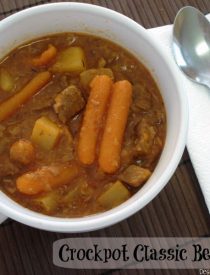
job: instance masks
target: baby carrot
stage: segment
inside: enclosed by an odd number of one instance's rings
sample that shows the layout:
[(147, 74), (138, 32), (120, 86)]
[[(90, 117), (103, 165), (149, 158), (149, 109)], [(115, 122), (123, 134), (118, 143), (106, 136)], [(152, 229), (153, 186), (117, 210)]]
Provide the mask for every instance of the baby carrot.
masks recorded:
[(36, 75), (24, 88), (13, 96), (6, 100), (0, 103), (0, 122), (6, 119), (15, 112), (16, 112), (19, 107), (28, 100), (44, 86), (50, 81), (51, 75), (48, 71), (44, 71), (46, 72), (41, 72)]
[(47, 49), (39, 56), (32, 59), (32, 64), (35, 66), (41, 66), (46, 65), (52, 61), (55, 57), (57, 53), (57, 50), (53, 45), (49, 44)]
[(45, 191), (49, 191), (56, 187), (69, 183), (72, 180), (78, 175), (78, 167), (74, 164), (68, 164), (64, 165), (54, 165), (43, 167), (35, 171), (24, 174), (18, 178), (17, 177), (16, 183), (17, 189), (22, 193), (28, 195), (35, 195), (40, 193), (41, 192)]
[(116, 82), (113, 86), (112, 96), (107, 116), (107, 118), (103, 135), (100, 147), (99, 158), (99, 163), (100, 167), (104, 172), (109, 173), (113, 173), (119, 168), (120, 162), (120, 156), (123, 137), (127, 121), (129, 110), (131, 104), (132, 96), (132, 88), (131, 84), (126, 80)]
[(94, 162), (96, 150), (96, 145), (98, 136), (106, 106), (111, 93), (112, 79), (106, 75), (97, 75), (92, 81), (90, 85), (91, 89), (85, 111), (79, 138), (78, 149), (78, 157), (80, 161), (84, 164), (91, 164)]

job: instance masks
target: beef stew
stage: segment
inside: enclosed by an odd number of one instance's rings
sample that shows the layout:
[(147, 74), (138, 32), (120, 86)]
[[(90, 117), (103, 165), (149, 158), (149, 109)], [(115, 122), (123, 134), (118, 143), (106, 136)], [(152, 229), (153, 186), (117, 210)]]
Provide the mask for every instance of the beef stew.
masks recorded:
[(144, 183), (148, 180), (156, 166), (164, 145), (166, 130), (166, 115), (163, 101), (158, 87), (150, 73), (142, 63), (120, 46), (101, 38), (79, 33), (63, 33), (45, 37), (32, 41), (20, 46), (14, 50), (0, 62), (0, 189), (17, 202), (30, 209), (48, 215), (62, 217), (80, 217), (105, 211), (114, 207), (125, 201), (139, 190)]

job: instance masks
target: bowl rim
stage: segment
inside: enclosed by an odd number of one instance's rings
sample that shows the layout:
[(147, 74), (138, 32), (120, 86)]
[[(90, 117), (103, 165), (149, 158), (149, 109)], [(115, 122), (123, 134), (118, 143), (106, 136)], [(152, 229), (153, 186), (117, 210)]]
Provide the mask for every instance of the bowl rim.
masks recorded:
[(84, 3), (66, 2), (59, 2), (40, 5), (23, 10), (11, 15), (0, 22), (0, 26), (10, 23), (19, 19), (32, 13), (37, 13), (47, 11), (52, 11), (59, 8), (78, 9), (81, 11), (90, 12), (108, 16), (110, 18), (115, 21), (126, 22), (126, 27), (128, 27), (144, 36), (148, 43), (152, 44), (154, 46), (168, 68), (171, 72), (177, 86), (177, 91), (180, 98), (180, 108), (182, 116), (181, 115), (180, 130), (176, 142), (176, 152), (171, 156), (171, 160), (167, 167), (167, 173), (162, 174), (157, 181), (148, 192), (141, 197), (141, 204), (136, 200), (128, 205), (128, 201), (112, 209), (105, 212), (79, 218), (62, 218), (46, 216), (20, 206), (21, 211), (8, 204), (5, 204), (0, 201), (0, 211), (5, 215), (15, 220), (36, 228), (43, 229), (49, 231), (78, 233), (79, 232), (86, 232), (99, 229), (110, 226), (127, 218), (141, 209), (157, 195), (167, 183), (175, 171), (183, 153), (187, 136), (188, 124), (188, 102), (186, 93), (181, 92), (182, 88), (178, 76), (178, 68), (175, 68), (175, 65), (167, 53), (165, 53), (159, 41), (155, 41), (152, 36), (147, 33), (145, 29), (133, 20), (122, 14), (104, 7)]

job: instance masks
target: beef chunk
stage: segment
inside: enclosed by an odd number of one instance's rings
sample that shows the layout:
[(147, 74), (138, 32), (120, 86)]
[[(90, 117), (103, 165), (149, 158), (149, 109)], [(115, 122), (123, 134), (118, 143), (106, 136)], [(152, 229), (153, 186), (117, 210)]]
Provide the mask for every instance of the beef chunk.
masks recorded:
[(150, 109), (152, 106), (152, 96), (145, 86), (144, 86), (140, 84), (135, 84), (133, 87), (133, 102), (132, 109), (135, 111), (137, 109), (145, 111), (151, 110)]
[(64, 123), (65, 123), (80, 111), (82, 110), (85, 104), (85, 102), (82, 96), (80, 91), (76, 86), (72, 85), (70, 85), (70, 86), (66, 88), (60, 93), (56, 96), (55, 100), (54, 109), (56, 113), (57, 113), (60, 120)]
[(134, 187), (137, 187), (141, 185), (149, 178), (151, 174), (150, 170), (140, 167), (136, 165), (131, 165), (126, 169), (119, 175), (119, 179), (128, 184)]
[(151, 154), (148, 154), (144, 160), (144, 167), (151, 167), (151, 164), (154, 168), (156, 162), (160, 155), (161, 151), (163, 147), (163, 142), (160, 137), (156, 136), (154, 140), (154, 142), (151, 148), (150, 153)]

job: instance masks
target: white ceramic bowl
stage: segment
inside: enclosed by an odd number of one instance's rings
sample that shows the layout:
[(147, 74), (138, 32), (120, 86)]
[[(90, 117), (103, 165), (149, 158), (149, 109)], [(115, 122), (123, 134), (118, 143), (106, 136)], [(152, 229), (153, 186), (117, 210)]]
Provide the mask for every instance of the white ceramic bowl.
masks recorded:
[(117, 43), (127, 49), (143, 62), (152, 73), (160, 88), (165, 105), (167, 114), (167, 133), (165, 146), (157, 166), (151, 177), (147, 182), (137, 193), (124, 203), (113, 209), (106, 212), (89, 216), (82, 218), (63, 218), (49, 217), (29, 210), (16, 203), (4, 194), (0, 192), (0, 213), (20, 222), (34, 227), (51, 231), (66, 232), (84, 232), (99, 229), (116, 223), (128, 217), (141, 209), (155, 197), (167, 183), (174, 172), (180, 160), (185, 146), (188, 122), (188, 112), (186, 96), (179, 83), (178, 74), (177, 70), (175, 66), (162, 49), (158, 41), (149, 36), (146, 30), (132, 20), (116, 12), (97, 6), (79, 3), (55, 3), (34, 7), (17, 13), (8, 17), (0, 22), (0, 59), (11, 50), (20, 44), (27, 41), (44, 35), (62, 32), (83, 32), (92, 34), (107, 38)]

